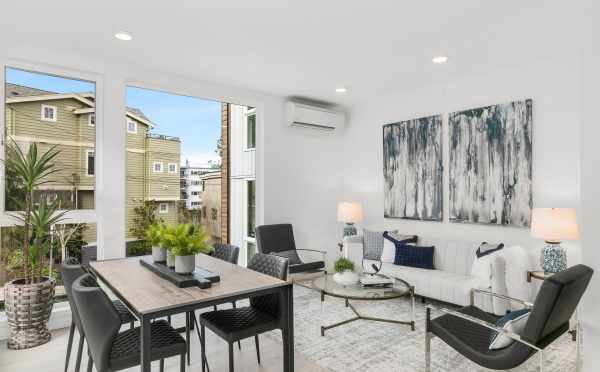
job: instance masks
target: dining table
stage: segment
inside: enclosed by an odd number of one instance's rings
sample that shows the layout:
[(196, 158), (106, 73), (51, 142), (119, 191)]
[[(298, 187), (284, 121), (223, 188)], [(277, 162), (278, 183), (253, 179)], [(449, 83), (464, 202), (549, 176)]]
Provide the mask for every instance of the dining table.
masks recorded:
[(208, 288), (202, 289), (198, 287), (181, 288), (151, 271), (140, 264), (141, 257), (133, 257), (92, 261), (89, 265), (90, 272), (125, 304), (140, 323), (140, 348), (141, 354), (140, 367), (142, 372), (151, 372), (151, 339), (150, 324), (155, 319), (180, 314), (187, 314), (199, 309), (261, 295), (272, 294), (279, 294), (280, 317), (282, 334), (283, 358), (282, 372), (294, 372), (293, 286), (291, 281), (285, 281), (233, 264), (202, 254), (196, 257), (196, 266), (220, 275), (220, 280)]

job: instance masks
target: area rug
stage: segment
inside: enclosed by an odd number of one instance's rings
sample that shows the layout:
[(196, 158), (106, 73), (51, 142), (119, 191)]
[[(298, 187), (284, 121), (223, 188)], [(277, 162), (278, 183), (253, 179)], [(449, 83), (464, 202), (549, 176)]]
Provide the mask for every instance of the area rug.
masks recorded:
[[(326, 370), (344, 372), (363, 371), (376, 371), (380, 372), (395, 371), (424, 371), (424, 334), (425, 306), (417, 301), (415, 314), (416, 330), (412, 332), (408, 326), (360, 320), (326, 331), (324, 338), (320, 334), (320, 326), (334, 323), (353, 317), (353, 312), (344, 306), (344, 300), (327, 296), (322, 305), (319, 292), (296, 285), (294, 289), (295, 337), (295, 349)], [(444, 371), (477, 372), (490, 370), (480, 367), (463, 357), (438, 339), (434, 339), (431, 346), (432, 364), (432, 372)], [(576, 345), (567, 333), (559, 339), (546, 350), (546, 371), (559, 372), (575, 372)], [(352, 301), (354, 307), (364, 315), (402, 320), (407, 320), (409, 316), (410, 302), (406, 299), (383, 301)], [(539, 358), (535, 356), (513, 371), (534, 372), (539, 370)], [(267, 336), (281, 339), (280, 332), (271, 332)], [(434, 317), (440, 315), (433, 313)]]

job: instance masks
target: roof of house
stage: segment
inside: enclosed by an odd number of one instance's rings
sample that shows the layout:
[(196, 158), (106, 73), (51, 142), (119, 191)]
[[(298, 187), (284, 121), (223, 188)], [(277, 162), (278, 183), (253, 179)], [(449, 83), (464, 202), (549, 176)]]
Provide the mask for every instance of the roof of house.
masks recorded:
[[(10, 83), (5, 83), (5, 92), (6, 98), (10, 98), (31, 97), (49, 95), (58, 95), (62, 93), (60, 93), (49, 91), (39, 89), (21, 85)], [(155, 125), (140, 109), (132, 107), (126, 107), (126, 111), (127, 113), (148, 123), (153, 127)], [(93, 93), (87, 92), (81, 93), (73, 93), (75, 96), (79, 95), (84, 98), (88, 99), (93, 97)]]

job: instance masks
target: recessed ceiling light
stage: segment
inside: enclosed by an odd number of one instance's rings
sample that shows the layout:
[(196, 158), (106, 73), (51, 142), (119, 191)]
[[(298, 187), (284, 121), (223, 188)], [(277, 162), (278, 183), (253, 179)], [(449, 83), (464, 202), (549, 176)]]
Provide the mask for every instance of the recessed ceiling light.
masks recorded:
[(124, 41), (128, 41), (132, 40), (132, 35), (126, 32), (119, 32), (114, 35), (118, 40)]
[(343, 87), (338, 87), (340, 88), (336, 88), (335, 91), (338, 93), (345, 93), (349, 90), (347, 88)]
[(448, 57), (446, 56), (434, 56), (436, 57), (432, 58), (432, 62), (436, 64), (440, 64), (445, 63), (448, 61)]

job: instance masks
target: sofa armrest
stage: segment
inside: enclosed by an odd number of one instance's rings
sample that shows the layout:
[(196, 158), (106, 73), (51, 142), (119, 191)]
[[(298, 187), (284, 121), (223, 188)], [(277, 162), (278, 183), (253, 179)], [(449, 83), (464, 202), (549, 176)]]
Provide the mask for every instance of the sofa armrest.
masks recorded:
[(362, 263), (363, 255), (363, 235), (354, 235), (352, 236), (347, 236), (343, 238), (343, 248), (344, 256), (354, 263), (355, 268), (355, 272), (359, 273), (359, 274), (363, 272), (363, 267)]

